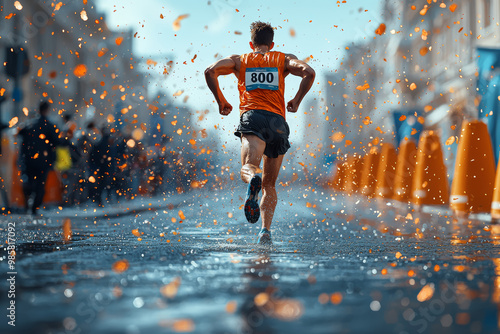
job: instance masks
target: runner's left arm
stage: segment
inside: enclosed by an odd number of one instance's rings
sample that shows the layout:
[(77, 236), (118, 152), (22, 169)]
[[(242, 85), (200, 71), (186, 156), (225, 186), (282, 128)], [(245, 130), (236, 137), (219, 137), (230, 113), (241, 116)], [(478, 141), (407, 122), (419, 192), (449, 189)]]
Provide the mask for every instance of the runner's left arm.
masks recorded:
[(285, 69), (291, 74), (302, 78), (299, 88), (294, 98), (288, 102), (286, 110), (293, 113), (297, 111), (302, 100), (307, 93), (311, 88), (315, 78), (315, 72), (306, 62), (299, 60), (293, 55), (287, 55), (285, 62)]
[(207, 84), (209, 88), (213, 94), (218, 104), (219, 108), (219, 113), (222, 115), (228, 115), (232, 110), (232, 106), (228, 103), (221, 90), (219, 86), (218, 76), (222, 75), (226, 75), (233, 74), (237, 75), (235, 57), (239, 57), (236, 55), (232, 55), (232, 56), (222, 59), (209, 66), (205, 71), (205, 76)]

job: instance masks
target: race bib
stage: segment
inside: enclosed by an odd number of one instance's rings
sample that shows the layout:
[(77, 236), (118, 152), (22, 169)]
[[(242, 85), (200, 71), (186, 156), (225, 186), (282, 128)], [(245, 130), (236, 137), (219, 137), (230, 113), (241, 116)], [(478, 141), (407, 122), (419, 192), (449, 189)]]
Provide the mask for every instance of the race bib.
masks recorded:
[(279, 90), (279, 78), (278, 71), (277, 67), (262, 67), (260, 68), (247, 68), (245, 73), (245, 77), (246, 91), (250, 91), (256, 89)]

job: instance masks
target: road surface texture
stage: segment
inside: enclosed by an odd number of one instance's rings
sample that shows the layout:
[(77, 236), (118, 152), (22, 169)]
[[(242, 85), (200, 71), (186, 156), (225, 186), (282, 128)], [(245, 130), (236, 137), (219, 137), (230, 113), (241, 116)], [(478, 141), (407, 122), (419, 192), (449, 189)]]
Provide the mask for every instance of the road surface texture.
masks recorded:
[[(8, 297), (10, 272), (5, 248), (0, 266), (2, 274), (0, 303), (3, 310), (0, 333), (359, 333), (497, 333), (500, 325), (500, 226), (487, 221), (452, 217), (445, 209), (419, 210), (389, 202), (339, 194), (320, 188), (296, 186), (278, 189), (280, 198), (272, 229), (274, 245), (269, 249), (255, 244), (260, 226), (247, 224), (242, 210), (244, 185), (228, 191), (201, 190), (154, 200), (142, 199), (138, 209), (127, 208), (122, 204), (102, 209), (70, 209), (44, 211), (44, 217), (34, 220), (28, 216), (3, 216), (0, 235), (7, 245), (9, 223), (15, 222), (15, 296)], [(15, 327), (9, 325), (9, 304), (15, 300)]]

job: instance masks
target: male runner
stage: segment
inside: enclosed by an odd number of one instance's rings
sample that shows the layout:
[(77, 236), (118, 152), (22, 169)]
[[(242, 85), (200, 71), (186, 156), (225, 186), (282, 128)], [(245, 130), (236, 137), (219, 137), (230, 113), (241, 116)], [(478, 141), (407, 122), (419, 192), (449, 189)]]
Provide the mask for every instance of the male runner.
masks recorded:
[[(251, 24), (251, 38), (250, 47), (253, 52), (241, 55), (232, 55), (216, 62), (208, 67), (205, 71), (206, 81), (218, 104), (220, 115), (227, 115), (232, 111), (232, 107), (226, 100), (219, 87), (218, 76), (233, 74), (238, 78), (238, 86), (240, 101), (240, 122), (235, 135), (241, 138), (241, 159), (242, 167), (240, 172), (241, 178), (248, 186), (247, 196), (244, 207), (247, 220), (251, 223), (256, 223), (262, 210), (262, 228), (259, 234), (258, 244), (272, 245), (270, 228), (277, 202), (277, 196), (275, 186), (284, 155), (290, 147), (289, 140), (289, 127), (285, 120), (284, 79), (289, 73), (303, 78), (294, 98), (287, 103), (286, 110), (295, 113), (304, 97), (311, 87), (315, 77), (315, 72), (310, 66), (293, 55), (272, 51), (274, 31), (270, 24), (258, 21)], [(258, 194), (262, 187), (263, 194), (259, 207), (258, 200)], [(264, 155), (263, 170), (258, 167)]]

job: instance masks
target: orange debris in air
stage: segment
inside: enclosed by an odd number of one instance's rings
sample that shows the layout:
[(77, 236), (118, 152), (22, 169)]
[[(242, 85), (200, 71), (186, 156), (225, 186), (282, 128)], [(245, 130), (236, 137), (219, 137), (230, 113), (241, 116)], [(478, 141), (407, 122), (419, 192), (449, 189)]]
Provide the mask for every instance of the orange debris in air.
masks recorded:
[(453, 4), (451, 5), (450, 5), (449, 9), (452, 13), (453, 12), (456, 10), (457, 6), (457, 4)]
[(133, 235), (137, 237), (140, 237), (141, 235), (141, 233), (137, 230), (139, 229), (133, 229), (132, 232)]
[(179, 210), (178, 214), (181, 219), (181, 220), (185, 220), (186, 218), (182, 210)]
[(366, 83), (362, 86), (357, 86), (356, 89), (360, 91), (363, 91), (369, 89), (370, 87), (368, 83)]
[(417, 300), (420, 302), (423, 302), (431, 299), (433, 295), (435, 290), (431, 285), (427, 284), (421, 289), (417, 296)]
[(125, 271), (129, 269), (129, 264), (128, 260), (124, 259), (123, 260), (119, 260), (112, 264), (112, 270), (118, 273), (126, 272)]
[(455, 136), (451, 136), (446, 140), (445, 144), (448, 145), (450, 145), (454, 143), (455, 141)]
[(229, 301), (226, 305), (226, 312), (229, 313), (235, 313), (236, 309), (237, 309), (237, 305), (236, 301)]
[(105, 55), (108, 51), (108, 49), (106, 48), (102, 48), (102, 49), (98, 51), (98, 57), (101, 57)]
[(406, 120), (406, 115), (401, 115), (399, 119), (399, 121), (403, 121)]
[(415, 83), (411, 83), (410, 87), (410, 91), (411, 89), (412, 91), (416, 89), (417, 87), (417, 85)]
[(86, 65), (82, 64), (78, 64), (74, 69), (73, 74), (77, 77), (79, 78), (85, 76), (87, 73), (87, 69)]
[(375, 32), (377, 35), (381, 35), (385, 33), (386, 29), (386, 25), (383, 23), (381, 23), (377, 29), (376, 28)]
[(180, 30), (181, 26), (180, 23), (181, 21), (189, 16), (188, 14), (184, 14), (177, 17), (177, 18), (173, 23), (173, 30), (176, 31)]
[(296, 35), (296, 33), (294, 29), (292, 28), (290, 28), (290, 33), (291, 37), (295, 37)]
[(336, 305), (340, 304), (343, 298), (342, 293), (338, 292), (334, 292), (336, 293), (331, 294), (330, 299), (331, 303)]
[(175, 321), (172, 325), (172, 330), (175, 332), (179, 332), (183, 333), (192, 332), (195, 330), (195, 326), (194, 322), (190, 319), (182, 319)]
[(426, 15), (428, 8), (426, 5), (419, 13), (421, 13), (419, 14), (423, 16)]
[(43, 68), (40, 68), (37, 72), (37, 76), (40, 77), (42, 76), (43, 72)]
[(419, 52), (421, 56), (425, 56), (428, 52), (429, 49), (427, 48), (429, 47), (425, 47), (425, 46), (421, 48)]
[(118, 45), (121, 45), (123, 41), (123, 37), (118, 37), (115, 39), (115, 43)]
[(160, 292), (163, 296), (171, 299), (175, 297), (181, 284), (181, 278), (179, 277), (175, 277), (173, 281), (170, 283), (165, 285), (160, 288)]
[(63, 232), (63, 239), (65, 242), (71, 240), (72, 236), (71, 220), (68, 218), (63, 221), (63, 228), (62, 226)]

